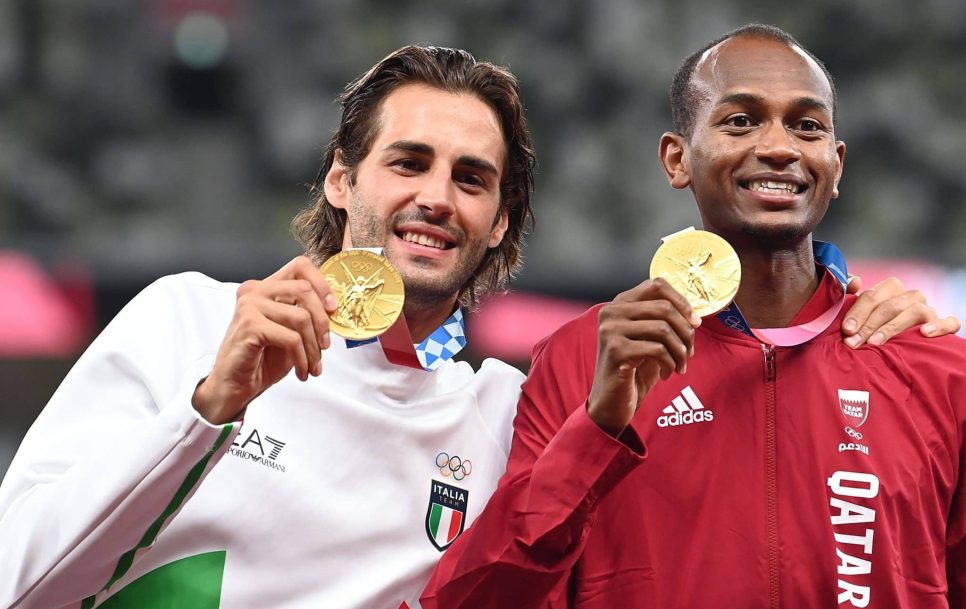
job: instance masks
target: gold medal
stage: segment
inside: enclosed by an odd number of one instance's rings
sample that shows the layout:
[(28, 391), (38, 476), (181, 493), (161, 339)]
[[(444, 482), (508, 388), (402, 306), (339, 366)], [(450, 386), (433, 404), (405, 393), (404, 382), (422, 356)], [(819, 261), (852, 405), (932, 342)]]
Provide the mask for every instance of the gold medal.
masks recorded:
[(355, 340), (364, 340), (378, 336), (390, 328), (400, 315), (404, 301), (404, 288), (401, 276), (385, 257), (365, 249), (351, 249), (336, 254), (323, 263), (320, 270), (339, 302), (338, 310), (330, 316), (330, 330), (345, 338)]
[(710, 232), (691, 228), (669, 235), (662, 240), (662, 244), (655, 253), (650, 266), (650, 278), (662, 277), (685, 297), (699, 316), (703, 317), (716, 313), (727, 306), (734, 298), (738, 290), (741, 273), (739, 260), (735, 251), (722, 237)]

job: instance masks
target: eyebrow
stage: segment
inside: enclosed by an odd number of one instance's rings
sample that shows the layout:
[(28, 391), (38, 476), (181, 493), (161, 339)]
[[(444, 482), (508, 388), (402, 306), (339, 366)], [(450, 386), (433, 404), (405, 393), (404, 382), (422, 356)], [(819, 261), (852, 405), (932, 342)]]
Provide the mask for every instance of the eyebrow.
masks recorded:
[[(427, 156), (431, 156), (435, 154), (435, 149), (431, 146), (421, 142), (406, 140), (401, 140), (392, 143), (386, 147), (386, 150), (395, 150), (409, 152)], [(497, 168), (487, 160), (471, 155), (463, 155), (457, 158), (457, 165), (465, 166), (498, 176), (499, 172)]]
[[(735, 93), (726, 96), (719, 101), (718, 105), (734, 104), (745, 105), (764, 105), (765, 99), (761, 96), (749, 93)], [(793, 101), (793, 106), (801, 108), (807, 108), (829, 112), (829, 106), (822, 100), (812, 97), (804, 96)]]

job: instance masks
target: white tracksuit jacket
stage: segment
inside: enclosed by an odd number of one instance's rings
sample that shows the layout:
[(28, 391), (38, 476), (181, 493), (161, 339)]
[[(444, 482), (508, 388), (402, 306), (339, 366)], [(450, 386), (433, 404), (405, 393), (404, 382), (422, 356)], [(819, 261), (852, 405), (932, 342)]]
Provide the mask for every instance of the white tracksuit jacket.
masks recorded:
[(209, 371), (234, 309), (236, 285), (217, 282), (195, 272), (159, 279), (134, 299), (81, 357), (29, 431), (0, 487), (0, 607), (55, 609), (60, 607), (311, 608), (412, 608), (442, 550), (478, 515), (504, 470), (522, 373), (500, 362), (488, 359), (477, 373), (466, 363), (448, 362), (432, 373), (388, 364), (378, 343), (348, 349), (338, 336), (324, 355), (324, 373), (303, 383), (292, 373), (252, 402), (241, 423), (214, 427), (199, 417), (189, 402), (195, 387)]

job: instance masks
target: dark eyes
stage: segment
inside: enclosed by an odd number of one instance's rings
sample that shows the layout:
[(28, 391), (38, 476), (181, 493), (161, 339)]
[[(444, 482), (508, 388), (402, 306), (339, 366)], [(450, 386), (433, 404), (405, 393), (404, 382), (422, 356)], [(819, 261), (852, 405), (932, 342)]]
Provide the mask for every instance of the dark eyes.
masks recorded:
[(747, 115), (739, 114), (727, 118), (724, 122), (725, 125), (741, 129), (752, 127), (754, 124), (751, 118)]
[[(748, 114), (736, 114), (728, 117), (723, 121), (722, 125), (739, 130), (746, 130), (756, 126), (758, 122)], [(824, 126), (820, 121), (810, 118), (802, 118), (796, 120), (789, 125), (789, 128), (796, 131), (808, 133), (813, 133), (825, 130)]]
[[(404, 175), (415, 175), (427, 171), (428, 167), (426, 163), (422, 159), (405, 157), (392, 161), (389, 165)], [(461, 171), (457, 170), (453, 176), (454, 180), (467, 186), (478, 189), (486, 188), (487, 182), (480, 174), (470, 171)]]
[(479, 187), (485, 187), (485, 181), (479, 176), (475, 174), (460, 174), (456, 176), (456, 179), (461, 182), (470, 186)]
[(395, 161), (393, 165), (407, 172), (418, 172), (423, 168), (424, 164), (416, 159), (408, 158), (403, 158)]
[(793, 128), (794, 128), (800, 131), (811, 132), (819, 131), (823, 129), (822, 124), (813, 119), (800, 119), (793, 124)]

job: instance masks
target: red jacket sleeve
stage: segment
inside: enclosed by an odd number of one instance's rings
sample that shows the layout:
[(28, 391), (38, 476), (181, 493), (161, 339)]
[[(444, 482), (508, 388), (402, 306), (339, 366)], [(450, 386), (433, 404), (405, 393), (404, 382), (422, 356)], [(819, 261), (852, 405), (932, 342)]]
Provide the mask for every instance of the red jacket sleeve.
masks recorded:
[(966, 609), (966, 468), (966, 395), (966, 341), (951, 336), (921, 341), (923, 351), (929, 349), (923, 365), (910, 366), (916, 373), (917, 381), (914, 389), (933, 403), (948, 404), (952, 411), (951, 416), (956, 428), (950, 431), (957, 436), (949, 443), (959, 448), (957, 455), (959, 466), (956, 473), (955, 488), (947, 517), (946, 542), (946, 573), (949, 607), (953, 609)]
[(916, 330), (908, 330), (893, 339), (890, 344), (901, 363), (895, 371), (904, 379), (923, 402), (947, 408), (949, 413), (937, 416), (937, 420), (949, 421), (950, 425), (944, 427), (948, 435), (940, 446), (945, 445), (958, 466), (950, 475), (951, 497), (948, 497), (948, 510), (946, 514), (945, 551), (946, 580), (948, 601), (950, 609), (966, 609), (966, 341), (957, 336), (923, 339)]
[[(963, 479), (964, 473), (963, 469), (966, 464), (966, 447), (961, 446), (959, 457), (959, 479), (949, 516), (946, 538), (946, 570), (949, 605), (950, 609), (966, 609), (966, 489)], [(961, 425), (960, 430), (961, 434), (966, 432)]]
[(535, 348), (530, 375), (524, 385), (514, 424), (514, 435), (507, 470), (483, 512), (443, 555), (420, 600), (424, 609), (565, 607), (568, 575), (581, 554), (600, 499), (644, 459), (644, 447), (631, 427), (617, 440), (606, 434), (587, 416), (585, 403), (591, 387), (596, 357), (596, 307), (567, 325)]

